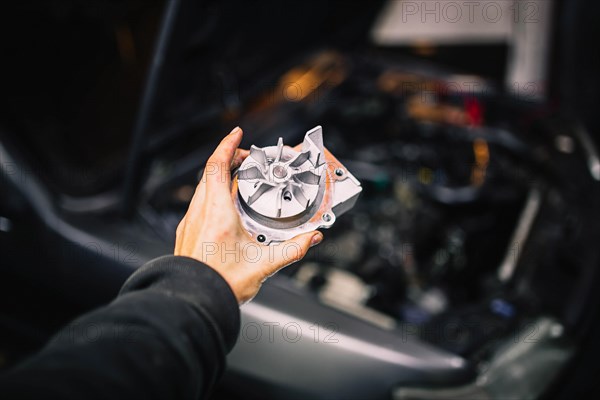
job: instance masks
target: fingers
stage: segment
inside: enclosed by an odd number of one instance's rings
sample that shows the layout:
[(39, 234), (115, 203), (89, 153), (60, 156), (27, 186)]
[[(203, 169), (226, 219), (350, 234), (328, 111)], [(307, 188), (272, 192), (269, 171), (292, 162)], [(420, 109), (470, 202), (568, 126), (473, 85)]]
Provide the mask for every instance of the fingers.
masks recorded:
[(249, 151), (244, 149), (238, 148), (235, 152), (231, 165), (231, 169), (234, 169), (239, 167), (242, 163), (248, 156), (250, 152)]
[(317, 245), (321, 243), (324, 238), (324, 236), (321, 232), (317, 231), (314, 231), (312, 236), (311, 239), (310, 247), (316, 246)]
[(302, 259), (311, 247), (320, 243), (323, 239), (323, 234), (318, 231), (313, 231), (298, 235), (293, 238), (282, 243), (271, 245), (274, 248), (272, 252), (273, 256), (273, 263), (269, 263), (266, 273), (266, 276), (270, 276), (285, 267)]

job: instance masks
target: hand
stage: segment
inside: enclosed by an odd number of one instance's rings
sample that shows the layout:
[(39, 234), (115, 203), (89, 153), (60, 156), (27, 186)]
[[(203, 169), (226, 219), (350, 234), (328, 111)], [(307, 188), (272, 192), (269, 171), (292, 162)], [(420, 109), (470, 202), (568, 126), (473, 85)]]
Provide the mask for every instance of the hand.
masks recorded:
[(299, 235), (285, 242), (264, 246), (255, 241), (243, 227), (231, 193), (231, 169), (238, 167), (249, 154), (247, 150), (238, 149), (242, 136), (242, 130), (238, 127), (223, 139), (208, 161), (202, 177), (197, 187), (186, 214), (177, 228), (174, 254), (194, 258), (206, 264), (220, 273), (230, 286), (240, 304), (251, 300), (256, 294), (265, 280), (282, 268), (303, 258), (310, 247), (321, 242), (323, 238), (322, 232), (314, 231)]

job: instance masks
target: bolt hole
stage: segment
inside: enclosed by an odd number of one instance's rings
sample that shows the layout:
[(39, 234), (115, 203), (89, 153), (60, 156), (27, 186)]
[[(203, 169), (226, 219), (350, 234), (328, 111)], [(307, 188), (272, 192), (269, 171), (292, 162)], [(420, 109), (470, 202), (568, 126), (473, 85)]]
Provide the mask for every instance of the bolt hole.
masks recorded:
[(291, 192), (287, 191), (286, 190), (283, 194), (283, 199), (286, 201), (290, 201), (292, 200), (292, 196)]
[(326, 214), (323, 214), (322, 219), (326, 222), (330, 222), (332, 220), (332, 216), (328, 213), (324, 213)]
[(261, 243), (265, 242), (266, 241), (266, 237), (263, 235), (261, 234), (257, 236), (257, 241)]
[(344, 170), (340, 168), (338, 168), (335, 170), (335, 174), (339, 177), (343, 176), (344, 174)]

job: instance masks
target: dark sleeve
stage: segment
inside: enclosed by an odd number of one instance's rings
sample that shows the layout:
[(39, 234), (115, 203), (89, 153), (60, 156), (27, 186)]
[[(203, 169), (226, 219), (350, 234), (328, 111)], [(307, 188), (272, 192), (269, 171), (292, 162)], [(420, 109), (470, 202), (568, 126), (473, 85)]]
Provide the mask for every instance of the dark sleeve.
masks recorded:
[(81, 317), (62, 329), (40, 353), (4, 375), (0, 376), (0, 397), (10, 399), (195, 399), (204, 398), (224, 370), (225, 356), (232, 348), (238, 336), (240, 320), (239, 308), (234, 295), (225, 280), (214, 270), (195, 260), (183, 257), (166, 256), (151, 261), (134, 273), (124, 285), (118, 297), (111, 304)]

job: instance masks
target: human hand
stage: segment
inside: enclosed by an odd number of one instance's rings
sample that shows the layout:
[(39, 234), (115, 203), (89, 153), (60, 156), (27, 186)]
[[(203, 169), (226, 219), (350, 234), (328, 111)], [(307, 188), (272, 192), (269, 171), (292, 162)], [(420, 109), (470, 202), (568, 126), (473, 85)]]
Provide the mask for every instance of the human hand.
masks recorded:
[(199, 260), (219, 272), (231, 287), (240, 304), (251, 300), (256, 294), (265, 280), (282, 268), (303, 258), (310, 247), (321, 242), (323, 238), (322, 232), (314, 231), (302, 234), (284, 242), (264, 246), (255, 241), (243, 227), (231, 193), (231, 170), (239, 166), (250, 152), (238, 148), (243, 135), (242, 130), (238, 127), (223, 139), (208, 161), (202, 177), (185, 215), (177, 228), (174, 255), (185, 256)]

